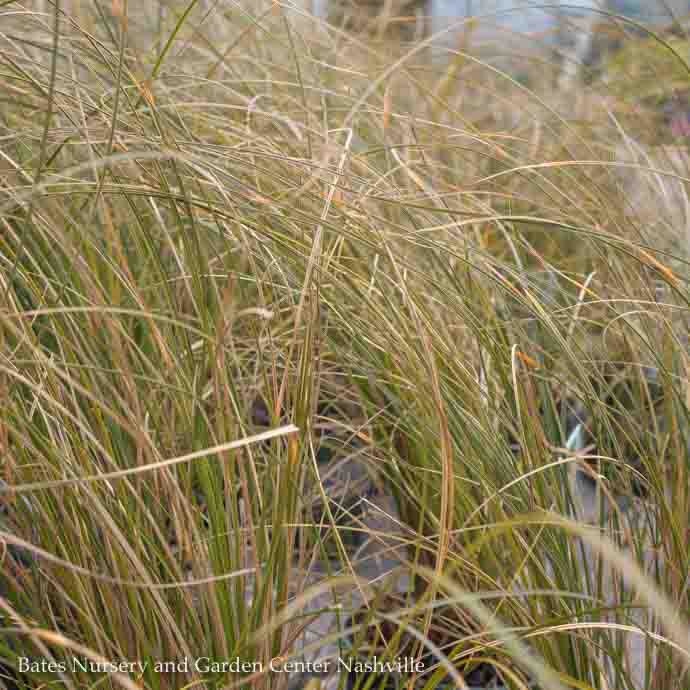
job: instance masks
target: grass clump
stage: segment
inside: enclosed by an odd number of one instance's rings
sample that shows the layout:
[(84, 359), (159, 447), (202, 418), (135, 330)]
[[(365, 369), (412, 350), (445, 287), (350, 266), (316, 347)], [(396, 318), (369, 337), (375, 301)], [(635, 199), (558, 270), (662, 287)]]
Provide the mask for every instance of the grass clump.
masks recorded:
[[(3, 558), (0, 657), (9, 674), (23, 657), (53, 659), (59, 670), (27, 670), (15, 683), (157, 688), (253, 686), (286, 687), (303, 679), (270, 671), (271, 659), (298, 659), (320, 650), (327, 658), (410, 655), (424, 661), (425, 671), (396, 681), (429, 689), (483, 678), (488, 667), (509, 687), (687, 688), (688, 626), (687, 252), (686, 171), (652, 163), (656, 148), (632, 139), (596, 84), (572, 94), (523, 85), (464, 38), (443, 65), (428, 61), (427, 42), (375, 44), (325, 25), (289, 3), (143, 5), (123, 3), (0, 4), (0, 75), (5, 95), (0, 111), (0, 359)], [(329, 492), (330, 463), (357, 462), (366, 481), (355, 502)], [(73, 658), (142, 661), (141, 671), (87, 674), (69, 662)], [(245, 674), (193, 664), (201, 658), (256, 662)], [(408, 577), (395, 592), (380, 563), (384, 556)], [(190, 659), (184, 672), (160, 671), (157, 661)], [(517, 70), (533, 72), (536, 58), (512, 55)], [(652, 215), (637, 203), (640, 195), (659, 202)]]

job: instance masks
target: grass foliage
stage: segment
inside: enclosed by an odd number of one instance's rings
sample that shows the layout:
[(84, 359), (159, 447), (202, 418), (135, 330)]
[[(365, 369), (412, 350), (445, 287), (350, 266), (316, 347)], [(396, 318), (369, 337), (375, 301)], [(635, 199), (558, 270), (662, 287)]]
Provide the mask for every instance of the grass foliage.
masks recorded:
[[(21, 657), (159, 660), (201, 656), (258, 660), (302, 655), (297, 640), (317, 614), (303, 605), (340, 587), (325, 604), (340, 624), (329, 641), (360, 656), (406, 652), (426, 659), (429, 671), (408, 681), (430, 690), (491, 662), (511, 688), (687, 688), (690, 532), (687, 181), (684, 150), (643, 145), (630, 135), (645, 114), (618, 107), (604, 80), (564, 93), (555, 88), (558, 60), (524, 41), (506, 58), (495, 44), (452, 39), (442, 60), (427, 41), (400, 43), (330, 27), (287, 2), (164, 3), (3, 1), (0, 5), (0, 456), (3, 488), (0, 658), (9, 670)], [(400, 530), (376, 529), (356, 517), (342, 525), (343, 507), (326, 496), (319, 457), (329, 438), (335, 458), (357, 457), (395, 499)], [(63, 673), (26, 673), (26, 687), (235, 687), (283, 688), (295, 679), (283, 674), (86, 674), (69, 669)], [(412, 577), (405, 593), (362, 576), (351, 531), (397, 551)], [(598, 489), (589, 509), (573, 487), (579, 482)], [(343, 592), (355, 588), (367, 604), (350, 612)]]

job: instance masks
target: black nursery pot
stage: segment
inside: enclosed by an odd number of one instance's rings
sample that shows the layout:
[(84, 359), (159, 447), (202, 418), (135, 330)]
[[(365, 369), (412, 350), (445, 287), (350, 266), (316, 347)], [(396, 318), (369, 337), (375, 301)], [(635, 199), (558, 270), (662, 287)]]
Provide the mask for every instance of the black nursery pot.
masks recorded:
[[(350, 655), (347, 659), (350, 669), (347, 673), (346, 690), (406, 690), (410, 675), (412, 663), (415, 659), (411, 656), (414, 644), (401, 645), (401, 652), (394, 658), (384, 654), (384, 650), (363, 654), (355, 648), (356, 641), (354, 635), (349, 635), (347, 639)], [(470, 662), (459, 671), (469, 690), (509, 690), (509, 686), (504, 683), (495, 667), (489, 662), (484, 661), (474, 664)], [(421, 657), (422, 667), (415, 687), (422, 688), (430, 677), (422, 669), (436, 667), (437, 660), (428, 655)], [(448, 675), (436, 686), (437, 690), (454, 690), (457, 683)], [(398, 669), (383, 671), (381, 665), (391, 661)], [(347, 624), (347, 628), (356, 628), (358, 615), (356, 614)], [(529, 682), (526, 686), (532, 690), (538, 690), (536, 684)], [(389, 640), (395, 630), (389, 629), (386, 636)], [(405, 672), (405, 663), (410, 671)], [(371, 645), (370, 649), (376, 649), (376, 645)]]

